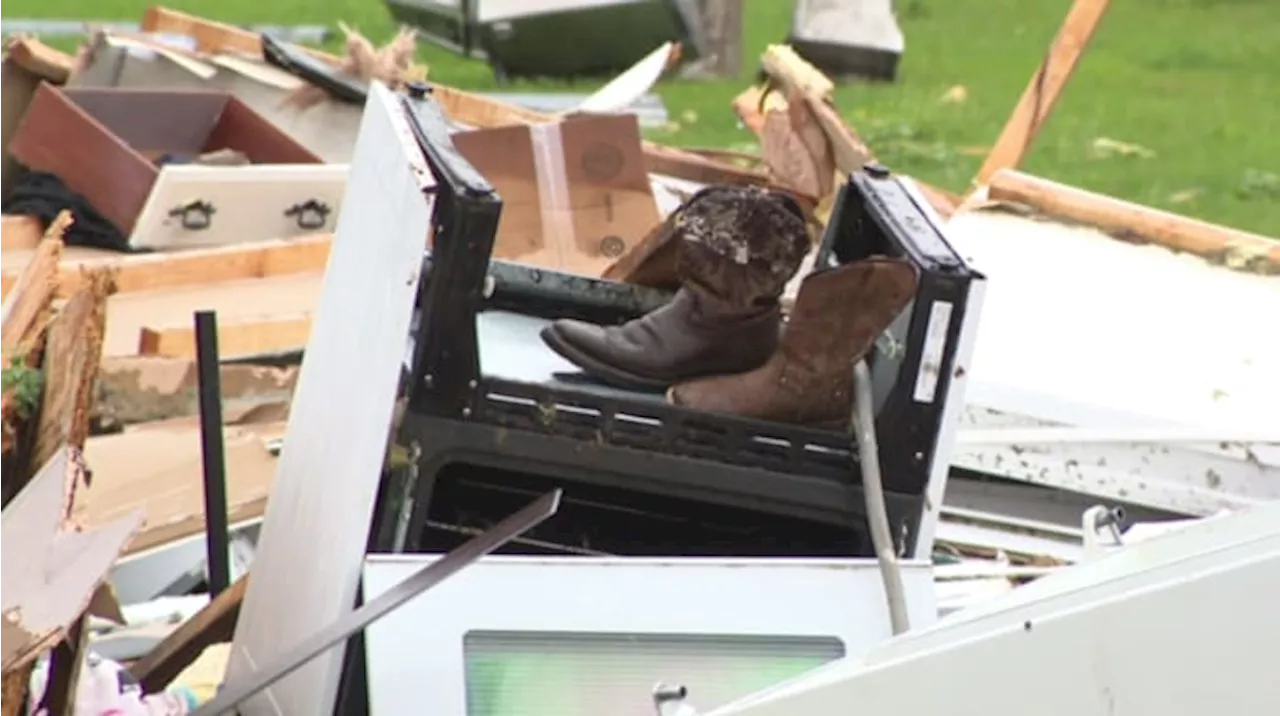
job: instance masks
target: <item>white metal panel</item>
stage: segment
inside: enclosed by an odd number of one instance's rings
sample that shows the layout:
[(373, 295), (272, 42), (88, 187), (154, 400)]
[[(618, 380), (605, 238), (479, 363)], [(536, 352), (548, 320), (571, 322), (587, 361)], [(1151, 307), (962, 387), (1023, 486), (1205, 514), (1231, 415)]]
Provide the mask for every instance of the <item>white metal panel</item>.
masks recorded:
[[(1214, 266), (1197, 257), (1119, 241), (1095, 230), (990, 211), (956, 213), (947, 224), (948, 238), (991, 282), (981, 335), (974, 359), (971, 398), (979, 401), (981, 383), (1046, 394), (1095, 409), (1128, 412), (1153, 425), (1169, 424), (1250, 427), (1280, 424), (1280, 331), (1270, 330), (1262, 317), (1280, 315), (1280, 278), (1248, 274)], [(1012, 407), (983, 400), (983, 407), (1020, 412)], [(1071, 424), (1098, 424), (1081, 418)]]
[[(409, 716), (423, 713), (466, 714), (463, 637), (472, 630), (548, 632), (834, 636), (844, 641), (847, 654), (887, 639), (891, 632), (879, 569), (874, 560), (567, 558), (489, 557), (414, 600), (369, 628), (366, 639), (371, 712), (384, 716)], [(365, 594), (374, 598), (437, 557), (430, 555), (370, 555), (365, 566)], [(930, 564), (919, 562), (902, 563), (909, 616), (913, 625), (926, 626), (937, 620)]]
[[(364, 113), (344, 200), (309, 341), (302, 362), (276, 478), (267, 505), (253, 571), (240, 614), (227, 673), (228, 683), (241, 679), (354, 608), (375, 498), (380, 478), (415, 297), (432, 220), (431, 175), (396, 95), (374, 82)], [(345, 648), (343, 644), (320, 656), (240, 707), (242, 716), (325, 714), (332, 712)]]
[[(948, 238), (991, 282), (975, 354), (962, 431), (951, 461), (958, 467), (1005, 478), (1183, 514), (1206, 515), (1280, 498), (1280, 332), (1265, 329), (1256, 317), (1280, 312), (1280, 279), (1236, 272), (1160, 248), (1123, 243), (1095, 230), (990, 211), (959, 212), (948, 224)], [(1027, 431), (1067, 427), (1088, 429), (1071, 438)], [(1187, 440), (1192, 431), (1203, 431), (1204, 441)]]
[(887, 712), (915, 714), (936, 713), (1000, 716), (1029, 713), (1070, 716), (1082, 714), (1137, 714), (1272, 713), (1280, 699), (1280, 682), (1274, 678), (1273, 646), (1280, 641), (1280, 610), (1274, 609), (1275, 586), (1280, 580), (1280, 507), (1268, 506), (1239, 515), (1210, 520), (1050, 576), (973, 609), (961, 611), (921, 634), (911, 633), (855, 658), (842, 660), (713, 712), (718, 716), (844, 715), (870, 705)]

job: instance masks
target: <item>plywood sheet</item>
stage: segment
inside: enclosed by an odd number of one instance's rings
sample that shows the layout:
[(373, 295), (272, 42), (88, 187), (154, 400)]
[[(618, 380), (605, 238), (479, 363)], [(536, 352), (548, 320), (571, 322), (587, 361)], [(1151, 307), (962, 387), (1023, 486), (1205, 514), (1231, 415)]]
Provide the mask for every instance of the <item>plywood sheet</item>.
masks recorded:
[[(142, 426), (118, 434), (89, 438), (84, 455), (93, 477), (89, 485), (78, 490), (74, 513), (78, 522), (90, 526), (104, 525), (138, 508), (144, 509), (145, 521), (124, 552), (128, 554), (196, 534), (204, 530), (203, 475), (199, 424), (195, 418)], [(231, 524), (262, 516), (278, 460), (268, 449), (267, 441), (282, 437), (284, 424), (271, 424), (226, 427), (224, 441), (229, 517)]]
[[(1129, 415), (1131, 422), (1253, 428), (1275, 424), (1280, 398), (1280, 336), (1264, 317), (1280, 316), (1280, 278), (1240, 273), (1156, 246), (1128, 244), (1095, 230), (994, 211), (957, 213), (946, 226), (953, 245), (990, 279), (968, 389), (968, 403), (1076, 425), (1084, 421), (1066, 414), (1033, 414), (1027, 410), (1050, 411), (1055, 404), (1080, 406), (1068, 412), (1097, 414), (1112, 427)], [(1002, 402), (1016, 395), (1037, 396), (1020, 406)]]
[[(293, 402), (278, 474), (269, 500), (253, 571), (271, 579), (253, 579), (247, 588), (228, 669), (228, 684), (242, 679), (353, 609), (391, 420), (422, 259), (431, 227), (430, 174), (396, 97), (381, 84), (373, 84), (363, 117), (332, 251)], [(332, 713), (345, 645), (330, 650), (238, 708), (243, 716)]]

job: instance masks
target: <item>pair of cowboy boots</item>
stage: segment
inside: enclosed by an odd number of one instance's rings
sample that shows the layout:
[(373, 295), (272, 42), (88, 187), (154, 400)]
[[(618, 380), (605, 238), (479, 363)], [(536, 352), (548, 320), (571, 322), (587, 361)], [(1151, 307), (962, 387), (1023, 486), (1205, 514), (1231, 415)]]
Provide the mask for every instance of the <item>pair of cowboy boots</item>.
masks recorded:
[(783, 331), (780, 297), (811, 246), (802, 210), (789, 196), (753, 188), (718, 186), (700, 191), (667, 218), (678, 246), (678, 269), (682, 284), (670, 303), (621, 326), (603, 326), (572, 320), (556, 321), (543, 330), (542, 338), (554, 351), (601, 381), (627, 388), (665, 389), (670, 403), (690, 408), (765, 420), (812, 425), (847, 425), (852, 396), (852, 366), (914, 296), (917, 284), (915, 268), (905, 261), (877, 257), (813, 274), (804, 280)]

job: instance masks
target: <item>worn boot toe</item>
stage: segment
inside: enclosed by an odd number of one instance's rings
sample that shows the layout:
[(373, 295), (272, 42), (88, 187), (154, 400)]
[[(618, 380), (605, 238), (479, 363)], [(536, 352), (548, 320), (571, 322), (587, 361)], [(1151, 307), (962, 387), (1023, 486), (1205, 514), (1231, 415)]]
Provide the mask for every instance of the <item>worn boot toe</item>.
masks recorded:
[(571, 319), (560, 319), (543, 328), (540, 335), (544, 343), (556, 353), (588, 374), (608, 384), (630, 389), (657, 390), (667, 387), (672, 381), (664, 376), (653, 376), (640, 359), (642, 352), (629, 350), (625, 340), (620, 341), (618, 327), (607, 327)]

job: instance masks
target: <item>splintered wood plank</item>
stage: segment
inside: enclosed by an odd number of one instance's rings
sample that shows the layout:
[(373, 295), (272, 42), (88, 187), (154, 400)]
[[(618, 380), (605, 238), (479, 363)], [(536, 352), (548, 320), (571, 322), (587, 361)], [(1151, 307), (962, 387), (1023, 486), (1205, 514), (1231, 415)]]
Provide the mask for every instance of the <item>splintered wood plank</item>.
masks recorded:
[[(194, 359), (151, 356), (120, 356), (106, 358), (100, 367), (93, 409), (93, 419), (97, 424), (126, 425), (197, 415), (198, 411), (198, 385), (197, 368)], [(298, 373), (297, 365), (283, 367), (235, 363), (221, 365), (219, 369), (224, 421), (230, 423), (247, 413), (268, 405), (289, 403)]]
[[(253, 579), (246, 590), (227, 672), (228, 684), (244, 679), (314, 633), (318, 625), (331, 624), (354, 608), (396, 397), (423, 252), (430, 240), (434, 195), (430, 171), (396, 96), (375, 82), (364, 112), (330, 260), (294, 397), (277, 476), (269, 500), (253, 566), (254, 574), (271, 574), (271, 579)], [(243, 716), (331, 713), (333, 709), (346, 646), (337, 646), (238, 707)]]
[(82, 450), (89, 431), (89, 418), (105, 332), (107, 300), (113, 289), (113, 276), (109, 269), (98, 269), (86, 275), (82, 286), (64, 305), (50, 326), (43, 362), (44, 388), (32, 449), (32, 463), (41, 464), (47, 460), (64, 444)]
[[(198, 50), (207, 53), (239, 53), (261, 58), (262, 50), (260, 36), (252, 31), (160, 6), (150, 6), (144, 13), (140, 26), (141, 31), (148, 33), (169, 33), (189, 36), (196, 40)], [(333, 65), (339, 64), (337, 58), (318, 50), (302, 47), (310, 55)]]
[(1280, 273), (1280, 240), (1227, 227), (1132, 203), (1012, 170), (998, 171), (991, 179), (989, 198), (1030, 206), (1054, 217), (1092, 226), (1116, 235), (1133, 238), (1179, 251), (1184, 251), (1240, 268), (1251, 269), (1264, 273)]
[(842, 172), (848, 173), (860, 170), (873, 156), (866, 144), (841, 118), (832, 103), (830, 83), (822, 73), (785, 45), (771, 45), (762, 56), (762, 68), (781, 88), (790, 102), (803, 97), (813, 115), (827, 135), (838, 167)]
[[(823, 94), (825, 86), (817, 77), (824, 77), (820, 71), (794, 53), (789, 47), (775, 45), (768, 48), (762, 57), (762, 67), (787, 95), (789, 105), (803, 98), (812, 116), (827, 137), (837, 169), (846, 174), (858, 171), (875, 158), (872, 149), (841, 118), (829, 96)], [(960, 197), (919, 180), (913, 180), (939, 217), (948, 218), (959, 204)]]
[[(62, 233), (70, 222), (70, 214), (64, 211), (58, 216), (43, 240), (37, 246), (34, 257), (24, 268), (18, 280), (13, 297), (5, 299), (0, 317), (0, 366), (7, 370), (34, 369), (40, 365), (48, 323), (52, 315), (52, 304), (56, 288), (56, 270), (63, 247)], [(30, 417), (24, 414), (26, 397), (19, 394), (19, 387), (15, 384), (4, 391), (0, 415), (2, 422), (2, 451), (7, 453), (15, 446), (20, 422)], [(3, 493), (6, 498), (20, 488), (34, 466), (41, 464), (26, 460), (20, 464), (10, 465), (4, 474)], [(19, 358), (20, 365), (12, 365)]]
[[(106, 524), (136, 509), (144, 510), (146, 519), (123, 553), (130, 554), (202, 533), (205, 524), (203, 495), (201, 439), (198, 418), (137, 426), (118, 434), (90, 437), (86, 443), (85, 458), (95, 475), (90, 485), (79, 489), (73, 515), (78, 522), (90, 526)], [(268, 442), (283, 436), (284, 424), (276, 422), (224, 428), (225, 457), (229, 520), (231, 524), (262, 517), (279, 460), (269, 451)]]
[(137, 356), (140, 331), (146, 327), (174, 327), (190, 325), (195, 310), (211, 310), (216, 312), (220, 323), (233, 323), (242, 319), (262, 319), (264, 310), (278, 316), (293, 316), (314, 311), (320, 292), (322, 273), (299, 273), (293, 274), (177, 287), (165, 290), (116, 294), (110, 299), (104, 356)]
[[(218, 348), (220, 357), (227, 360), (301, 350), (305, 347), (311, 331), (312, 320), (309, 313), (291, 316), (273, 316), (254, 319), (241, 317), (231, 321), (218, 321)], [(146, 356), (157, 356), (194, 358), (196, 354), (194, 324), (164, 327), (143, 327), (139, 335), (138, 354)]]
[(1109, 5), (1109, 0), (1075, 0), (1041, 64), (1029, 82), (997, 140), (975, 177), (974, 186), (986, 185), (998, 170), (1018, 168), (1047, 119), (1078, 63)]
[(57, 84), (66, 83), (75, 62), (71, 56), (47, 45), (33, 37), (21, 36), (10, 39), (5, 49), (6, 57), (17, 63), (21, 67), (45, 80)]
[(245, 574), (211, 600), (208, 604), (167, 636), (142, 658), (130, 666), (129, 672), (142, 686), (144, 693), (156, 693), (162, 691), (210, 645), (231, 640), (250, 575)]
[[(111, 268), (116, 270), (117, 292), (125, 293), (157, 290), (214, 283), (224, 281), (323, 271), (328, 255), (332, 236), (326, 234), (292, 239), (283, 239), (222, 247), (177, 252), (124, 255), (111, 252), (93, 252), (86, 258), (66, 257), (59, 263), (58, 282), (58, 296), (70, 296), (80, 285), (84, 269)], [(15, 283), (19, 269), (6, 268), (3, 277), (3, 292), (6, 296)]]

